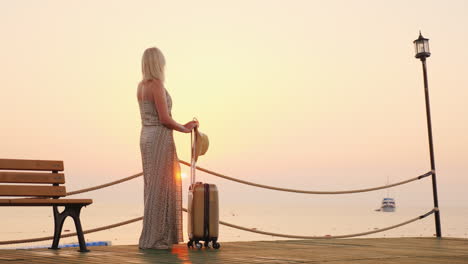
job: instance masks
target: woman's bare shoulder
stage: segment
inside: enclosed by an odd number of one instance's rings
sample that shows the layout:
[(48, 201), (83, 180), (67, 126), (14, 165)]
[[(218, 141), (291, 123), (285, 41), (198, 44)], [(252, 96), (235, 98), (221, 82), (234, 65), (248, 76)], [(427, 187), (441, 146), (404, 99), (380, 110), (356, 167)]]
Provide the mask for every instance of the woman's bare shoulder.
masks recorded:
[(164, 89), (164, 85), (163, 84), (160, 80), (156, 79), (153, 79), (149, 80), (140, 82), (146, 87), (147, 87), (152, 90), (162, 90)]

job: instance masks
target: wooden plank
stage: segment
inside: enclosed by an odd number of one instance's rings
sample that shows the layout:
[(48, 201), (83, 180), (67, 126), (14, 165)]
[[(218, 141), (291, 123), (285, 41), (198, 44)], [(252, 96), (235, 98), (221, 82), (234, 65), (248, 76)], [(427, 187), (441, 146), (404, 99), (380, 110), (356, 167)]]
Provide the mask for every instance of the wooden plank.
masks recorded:
[(23, 198), (21, 199), (0, 199), (0, 206), (41, 206), (62, 205), (88, 205), (93, 203), (93, 199), (33, 199)]
[(42, 186), (20, 185), (0, 185), (0, 196), (44, 196), (49, 197), (62, 196), (66, 196), (66, 190), (64, 186)]
[(9, 170), (31, 170), (54, 171), (63, 171), (64, 169), (63, 161), (49, 160), (33, 160), (13, 159), (0, 159), (0, 169)]
[[(215, 263), (232, 264), (236, 263), (279, 264), (331, 263), (364, 264), (464, 264), (468, 263), (468, 240), (464, 239), (436, 238), (372, 238), (370, 239), (338, 239), (323, 241), (308, 240), (270, 241), (226, 242), (221, 241), (221, 247), (218, 251), (211, 248), (195, 249), (188, 249), (185, 244), (173, 245), (171, 250), (138, 249), (138, 245), (121, 245), (90, 247), (91, 252), (84, 254), (76, 252), (78, 248), (65, 248), (53, 251), (47, 248), (22, 250), (8, 249), (1, 250), (0, 262), (11, 263), (79, 263), (84, 264), (93, 263)], [(41, 242), (36, 245), (46, 244)], [(30, 242), (25, 246), (31, 246)]]
[(47, 173), (25, 172), (20, 172), (0, 171), (0, 183), (42, 183), (55, 184), (53, 183), (61, 184), (65, 184), (65, 178), (63, 173)]

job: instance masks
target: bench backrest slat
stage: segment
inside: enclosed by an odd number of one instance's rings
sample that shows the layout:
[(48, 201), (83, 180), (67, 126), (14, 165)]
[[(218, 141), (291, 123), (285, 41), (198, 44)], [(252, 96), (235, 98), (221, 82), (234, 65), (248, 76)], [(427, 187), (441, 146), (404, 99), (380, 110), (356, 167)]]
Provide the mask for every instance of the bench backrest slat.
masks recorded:
[(7, 170), (29, 170), (52, 171), (63, 171), (64, 169), (63, 161), (40, 160), (30, 160), (10, 159), (0, 159), (0, 169)]
[(17, 172), (3, 171), (5, 172), (0, 171), (0, 183), (33, 183), (56, 184), (65, 184), (65, 178), (63, 173), (47, 173), (25, 172)]
[[(64, 166), (63, 161), (51, 160), (33, 160), (11, 159), (0, 159), (0, 196), (6, 196), (43, 197), (56, 198), (66, 196), (66, 188), (58, 185), (65, 183), (65, 178), (63, 173), (57, 173), (64, 170)], [(42, 185), (44, 184), (51, 184), (49, 185)]]
[(66, 196), (66, 190), (64, 186), (41, 186), (19, 185), (0, 185), (0, 196), (33, 196), (56, 197), (61, 197)]

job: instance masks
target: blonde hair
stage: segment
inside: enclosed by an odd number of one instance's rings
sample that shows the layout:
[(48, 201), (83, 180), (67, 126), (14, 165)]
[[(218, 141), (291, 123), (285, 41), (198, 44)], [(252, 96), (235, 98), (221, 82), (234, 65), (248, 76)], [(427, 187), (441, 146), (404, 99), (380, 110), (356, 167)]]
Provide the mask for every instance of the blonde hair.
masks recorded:
[(141, 81), (146, 81), (154, 79), (159, 79), (163, 83), (165, 78), (164, 74), (165, 64), (165, 59), (162, 53), (157, 47), (152, 47), (145, 50), (142, 57), (142, 74), (143, 80)]

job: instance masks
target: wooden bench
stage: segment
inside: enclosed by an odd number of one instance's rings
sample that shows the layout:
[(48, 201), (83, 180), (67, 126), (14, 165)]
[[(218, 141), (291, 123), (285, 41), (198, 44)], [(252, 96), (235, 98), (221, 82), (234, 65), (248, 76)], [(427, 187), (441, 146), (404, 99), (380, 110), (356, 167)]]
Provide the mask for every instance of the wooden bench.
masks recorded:
[[(19, 196), (25, 198), (20, 198), (0, 199), (0, 206), (52, 206), (54, 218), (54, 236), (52, 245), (49, 249), (59, 249), (58, 245), (60, 238), (64, 221), (67, 216), (71, 216), (74, 221), (80, 248), (79, 252), (88, 252), (86, 245), (80, 219), (80, 212), (82, 207), (93, 203), (92, 199), (63, 199), (59, 197), (66, 197), (66, 186), (60, 185), (65, 183), (65, 177), (63, 173), (58, 173), (64, 170), (63, 161), (35, 160), (0, 159), (0, 196), (13, 197)], [(66, 208), (59, 213), (58, 206), (63, 206)]]

